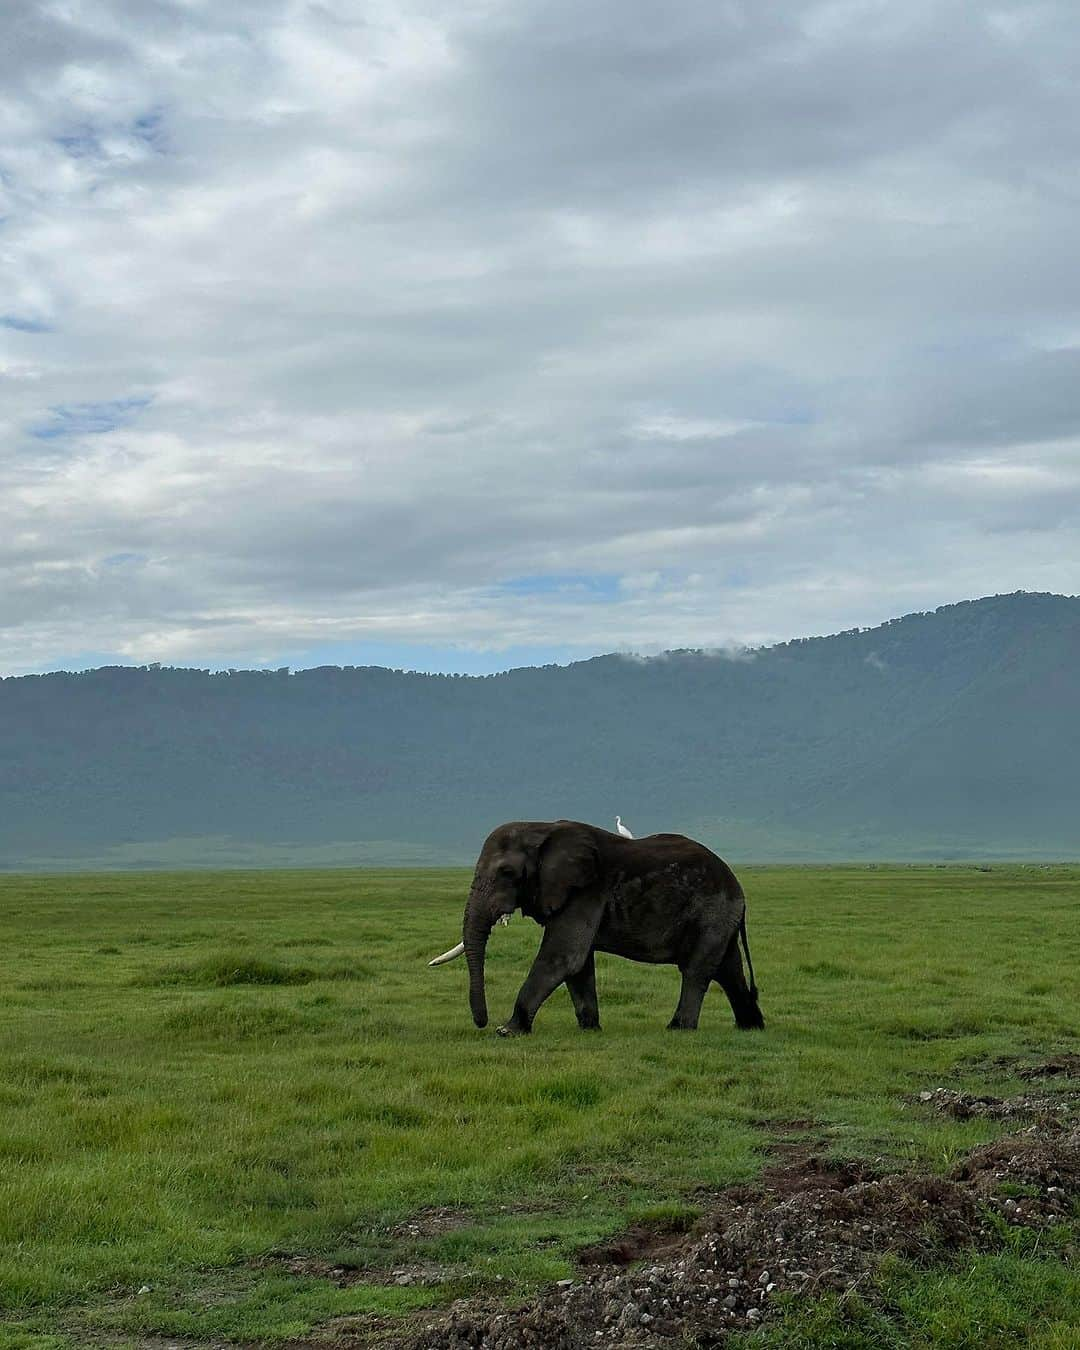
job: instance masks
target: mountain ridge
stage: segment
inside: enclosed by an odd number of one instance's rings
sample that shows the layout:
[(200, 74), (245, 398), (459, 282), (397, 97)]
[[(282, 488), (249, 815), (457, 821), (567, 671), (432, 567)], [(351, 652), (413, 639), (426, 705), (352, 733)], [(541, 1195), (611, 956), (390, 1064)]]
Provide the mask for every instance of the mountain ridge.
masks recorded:
[(648, 658), (608, 653), (563, 666), (524, 667), (484, 676), (427, 674), (374, 666), (220, 672), (166, 666), (120, 667), (5, 678), (0, 684), (0, 867), (323, 861), (465, 862), (499, 819), (571, 816), (610, 824), (618, 810), (638, 833), (675, 828), (696, 835), (729, 857), (760, 860), (987, 857), (1074, 857), (1080, 854), (1080, 598), (1016, 591), (903, 616), (880, 625), (729, 653), (682, 648)]

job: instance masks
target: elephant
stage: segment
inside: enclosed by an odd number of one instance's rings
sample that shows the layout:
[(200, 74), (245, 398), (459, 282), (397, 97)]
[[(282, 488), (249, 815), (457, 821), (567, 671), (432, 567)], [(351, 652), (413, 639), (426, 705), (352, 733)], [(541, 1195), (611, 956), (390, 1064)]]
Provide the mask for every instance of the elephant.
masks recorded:
[[(650, 964), (676, 964), (682, 975), (681, 993), (669, 1029), (696, 1030), (705, 993), (713, 979), (724, 989), (740, 1029), (764, 1028), (746, 935), (744, 893), (731, 868), (707, 847), (683, 835), (666, 833), (631, 839), (582, 822), (561, 819), (553, 822), (515, 821), (499, 825), (486, 839), (476, 865), (463, 918), (463, 941), (428, 964), (441, 965), (464, 953), (468, 962), (470, 1007), (477, 1028), (488, 1023), (484, 973), (486, 945), (493, 926), (517, 909), (544, 927), (542, 942), (507, 1022), (497, 1030), (502, 1037), (530, 1034), (538, 1009), (560, 984), (566, 983), (581, 1030), (600, 1030), (593, 955), (599, 950)], [(738, 939), (742, 940), (751, 982), (745, 981)]]

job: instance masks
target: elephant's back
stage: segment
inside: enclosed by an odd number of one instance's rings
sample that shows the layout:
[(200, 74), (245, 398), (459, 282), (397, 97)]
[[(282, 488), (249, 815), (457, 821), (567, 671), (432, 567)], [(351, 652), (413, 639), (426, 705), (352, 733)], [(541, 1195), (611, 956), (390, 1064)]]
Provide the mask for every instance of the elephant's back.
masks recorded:
[(745, 899), (742, 887), (730, 866), (707, 846), (685, 835), (670, 833), (659, 833), (621, 842), (625, 843), (627, 851), (635, 851), (649, 870), (666, 866), (703, 871), (717, 894), (736, 899)]

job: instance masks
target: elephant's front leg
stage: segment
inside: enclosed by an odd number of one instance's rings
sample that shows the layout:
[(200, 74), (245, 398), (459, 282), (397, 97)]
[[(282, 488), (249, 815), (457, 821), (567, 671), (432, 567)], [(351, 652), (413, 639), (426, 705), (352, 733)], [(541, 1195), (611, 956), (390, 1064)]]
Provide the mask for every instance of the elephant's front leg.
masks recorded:
[(600, 1030), (600, 1025), (595, 978), (595, 965), (594, 952), (590, 951), (582, 968), (577, 972), (568, 976), (565, 981), (574, 1007), (579, 1027), (583, 1030)]
[[(518, 994), (512, 1015), (508, 1022), (497, 1030), (499, 1035), (508, 1036), (528, 1034), (539, 1007), (559, 985), (582, 972), (591, 955), (593, 941), (602, 911), (602, 903), (581, 900), (574, 902), (548, 922), (541, 945), (531, 969)], [(595, 1003), (595, 986), (593, 982), (593, 999)]]

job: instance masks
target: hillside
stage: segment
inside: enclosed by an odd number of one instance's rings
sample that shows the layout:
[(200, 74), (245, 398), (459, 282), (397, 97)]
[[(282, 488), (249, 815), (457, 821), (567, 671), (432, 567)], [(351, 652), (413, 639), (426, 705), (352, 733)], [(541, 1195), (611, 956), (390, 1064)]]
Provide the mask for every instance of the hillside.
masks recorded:
[(1080, 598), (1021, 593), (968, 602), (829, 637), (795, 641), (734, 657), (682, 650), (646, 660), (610, 655), (563, 667), (526, 668), (490, 677), (431, 676), (374, 668), (329, 667), (294, 673), (116, 667), (0, 680), (0, 866), (161, 864), (468, 861), (491, 824), (511, 817), (571, 816), (610, 825), (617, 810), (639, 834), (667, 828), (695, 833), (734, 860), (1080, 856)]

